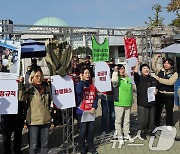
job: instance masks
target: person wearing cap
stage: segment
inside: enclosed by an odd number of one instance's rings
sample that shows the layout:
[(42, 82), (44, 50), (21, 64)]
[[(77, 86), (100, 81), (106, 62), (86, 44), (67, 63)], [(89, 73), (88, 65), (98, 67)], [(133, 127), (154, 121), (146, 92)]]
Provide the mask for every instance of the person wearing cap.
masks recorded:
[(163, 65), (163, 69), (162, 67), (158, 67), (157, 63), (158, 59), (162, 56), (159, 54), (158, 54), (153, 58), (152, 63), (152, 67), (153, 71), (157, 74), (156, 78), (158, 81), (159, 82), (158, 87), (158, 93), (156, 97), (156, 103), (155, 122), (155, 126), (160, 126), (161, 116), (162, 110), (165, 105), (166, 113), (166, 126), (173, 126), (173, 117), (174, 99), (174, 85), (176, 81), (178, 78), (178, 74), (174, 69), (174, 62), (172, 59), (168, 59), (164, 60)]
[[(155, 87), (157, 86), (157, 82), (155, 78), (150, 75), (150, 67), (146, 64), (142, 64), (140, 67), (140, 69), (141, 75), (138, 74), (139, 70), (138, 71), (140, 61), (138, 59), (134, 71), (134, 81), (136, 85), (137, 91), (137, 97), (138, 115), (138, 119), (140, 126), (141, 132), (140, 136), (145, 140), (147, 139), (147, 135), (153, 136), (156, 135), (151, 132), (154, 130), (155, 106), (155, 101), (148, 102), (148, 88), (151, 87)], [(154, 93), (155, 96), (157, 92), (157, 88), (156, 91)]]
[[(115, 113), (115, 132), (117, 137), (131, 141), (132, 139), (129, 134), (130, 126), (130, 113), (133, 100), (133, 91), (132, 82), (130, 78), (125, 74), (125, 68), (123, 65), (119, 64), (119, 66), (115, 66), (114, 69), (114, 71), (112, 75), (113, 94), (114, 99)], [(123, 127), (122, 129), (122, 125), (123, 123)]]

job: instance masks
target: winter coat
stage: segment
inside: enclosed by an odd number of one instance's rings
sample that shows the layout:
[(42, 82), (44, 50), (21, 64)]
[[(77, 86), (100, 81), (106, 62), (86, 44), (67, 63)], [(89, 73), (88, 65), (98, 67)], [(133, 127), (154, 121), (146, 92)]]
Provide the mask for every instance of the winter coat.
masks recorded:
[[(75, 87), (75, 91), (76, 101), (77, 111), (76, 109), (76, 114), (81, 114), (84, 112), (79, 108), (78, 108), (83, 99), (84, 89), (84, 87), (89, 87), (90, 84), (89, 81), (83, 81), (81, 80)], [(92, 106), (93, 108), (97, 109), (98, 105), (97, 106), (98, 102), (98, 98), (96, 93), (96, 97), (94, 102)]]
[(137, 91), (137, 105), (140, 106), (146, 107), (150, 107), (154, 105), (155, 105), (155, 101), (151, 102), (148, 103), (148, 98), (147, 91), (149, 87), (156, 87), (157, 85), (157, 80), (151, 76), (150, 75), (146, 76), (140, 75), (138, 73), (134, 72), (134, 80), (136, 85)]
[(19, 89), (19, 100), (22, 101), (27, 101), (27, 113), (26, 118), (27, 124), (32, 125), (42, 125), (47, 124), (51, 122), (50, 106), (51, 100), (51, 91), (49, 86), (48, 83), (44, 82), (42, 83), (45, 88), (45, 90), (44, 94), (40, 95), (40, 94), (36, 88), (31, 84), (27, 86), (23, 85), (20, 82)]
[(152, 68), (155, 73), (156, 73), (158, 77), (161, 77), (158, 80), (159, 84), (158, 85), (159, 94), (160, 93), (164, 94), (168, 96), (173, 96), (174, 94), (174, 85), (176, 81), (178, 78), (178, 73), (173, 70), (174, 69), (168, 70), (163, 69), (165, 68), (158, 67), (157, 62), (158, 58), (156, 55), (152, 60)]

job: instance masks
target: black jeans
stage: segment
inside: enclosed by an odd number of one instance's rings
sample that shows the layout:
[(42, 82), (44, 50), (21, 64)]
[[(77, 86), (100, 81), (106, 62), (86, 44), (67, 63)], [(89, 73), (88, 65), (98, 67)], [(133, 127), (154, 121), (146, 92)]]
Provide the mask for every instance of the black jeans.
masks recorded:
[(107, 125), (108, 127), (107, 122), (109, 118), (109, 130), (110, 132), (114, 130), (115, 130), (115, 114), (114, 105), (114, 101), (109, 101), (101, 99), (102, 115), (101, 124), (102, 132), (105, 132), (103, 131), (107, 132)]
[(14, 153), (17, 154), (21, 154), (21, 143), (22, 135), (23, 121), (23, 117), (24, 119), (23, 115), (16, 114), (18, 115), (12, 114), (14, 115), (4, 115), (2, 116), (3, 124), (2, 131), (3, 129), (3, 140), (4, 154), (11, 154), (12, 150), (11, 152), (11, 137), (13, 131), (14, 133)]
[(78, 144), (79, 150), (81, 153), (85, 153), (87, 149), (89, 152), (93, 152), (94, 150), (94, 121), (90, 122), (83, 122), (82, 124), (81, 119), (82, 115), (77, 115), (79, 125), (80, 129), (79, 127), (79, 133)]
[(142, 132), (146, 132), (153, 131), (154, 127), (155, 110), (155, 106), (149, 107), (138, 106), (138, 116), (139, 122), (141, 129)]
[(165, 104), (166, 114), (166, 125), (169, 126), (173, 126), (173, 116), (174, 100), (174, 96), (167, 96), (160, 93), (158, 93), (156, 97), (156, 104), (155, 119), (155, 126), (160, 126), (161, 116), (162, 111)]

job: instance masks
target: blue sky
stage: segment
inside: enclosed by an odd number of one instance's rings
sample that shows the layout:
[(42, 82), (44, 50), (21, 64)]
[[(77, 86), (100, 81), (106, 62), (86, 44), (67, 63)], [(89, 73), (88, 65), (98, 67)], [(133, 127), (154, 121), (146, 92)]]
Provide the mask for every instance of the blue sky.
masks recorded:
[[(164, 8), (171, 1), (169, 0), (2, 0), (0, 4), (1, 8), (0, 19), (10, 19), (14, 21), (14, 24), (32, 25), (38, 20), (45, 17), (50, 16), (54, 16), (60, 18), (66, 22), (69, 26), (88, 27), (134, 27), (145, 26), (144, 22), (148, 20), (148, 16), (153, 16), (153, 12), (150, 8), (155, 4), (161, 4)], [(169, 24), (176, 16), (172, 13), (168, 13), (165, 8), (160, 15), (165, 18), (164, 24)]]

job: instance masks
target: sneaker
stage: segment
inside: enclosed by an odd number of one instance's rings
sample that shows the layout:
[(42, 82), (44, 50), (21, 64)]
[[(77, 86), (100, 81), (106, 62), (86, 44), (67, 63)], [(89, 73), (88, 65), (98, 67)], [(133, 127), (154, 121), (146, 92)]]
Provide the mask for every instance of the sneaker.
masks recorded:
[(167, 130), (172, 131), (172, 127), (170, 126), (166, 126), (167, 128)]
[(140, 135), (142, 139), (147, 140), (147, 137), (145, 132), (141, 132)]
[(153, 133), (152, 130), (150, 133), (149, 131), (147, 135), (150, 136), (158, 137), (156, 135), (156, 132)]
[(129, 142), (132, 143), (134, 142), (134, 139), (129, 135), (125, 136), (124, 135), (124, 140)]

